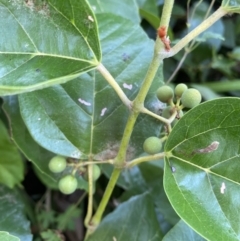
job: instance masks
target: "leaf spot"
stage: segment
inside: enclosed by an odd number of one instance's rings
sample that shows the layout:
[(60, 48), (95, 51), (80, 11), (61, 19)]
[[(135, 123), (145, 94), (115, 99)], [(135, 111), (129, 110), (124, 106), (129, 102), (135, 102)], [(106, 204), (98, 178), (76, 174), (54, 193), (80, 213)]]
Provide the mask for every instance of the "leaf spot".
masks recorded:
[(89, 15), (88, 18), (89, 21), (94, 22), (94, 21), (93, 17)]
[(131, 90), (132, 88), (132, 84), (128, 85), (127, 83), (123, 83), (123, 87), (126, 89), (127, 89)]
[(116, 237), (113, 237), (113, 241), (117, 241)]
[(96, 12), (96, 6), (94, 5), (92, 6), (91, 6), (94, 12), (95, 10)]
[(220, 189), (221, 194), (224, 194), (226, 187), (225, 183), (223, 181)]
[(107, 109), (106, 107), (101, 110), (101, 115), (99, 116), (104, 116), (105, 113)]
[(38, 118), (38, 121), (42, 120), (40, 119), (42, 118)]
[(80, 98), (77, 100), (84, 105), (89, 106), (91, 106), (91, 103), (84, 100)]
[(218, 149), (219, 143), (218, 141), (215, 141), (213, 142), (208, 146), (207, 147), (202, 149), (198, 149), (192, 152), (192, 154), (199, 153), (207, 153), (212, 152)]

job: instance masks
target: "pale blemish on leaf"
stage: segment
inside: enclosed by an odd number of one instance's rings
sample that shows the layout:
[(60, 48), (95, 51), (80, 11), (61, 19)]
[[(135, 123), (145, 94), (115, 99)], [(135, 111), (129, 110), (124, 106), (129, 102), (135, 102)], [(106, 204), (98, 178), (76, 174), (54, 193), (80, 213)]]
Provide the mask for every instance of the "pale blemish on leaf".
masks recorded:
[(104, 116), (104, 115), (107, 110), (106, 106), (105, 108), (102, 109), (101, 112), (100, 116)]
[(213, 142), (208, 146), (202, 149), (198, 149), (194, 151), (191, 153), (192, 155), (196, 153), (209, 153), (214, 151), (218, 149), (219, 143), (218, 141), (215, 141)]
[(94, 22), (94, 21), (93, 17), (89, 15), (88, 18), (89, 21)]
[(224, 194), (226, 187), (225, 183), (223, 181), (220, 189), (221, 194)]
[(84, 100), (80, 98), (77, 100), (82, 104), (87, 106), (91, 106), (91, 103)]
[(123, 87), (127, 89), (131, 90), (133, 86), (131, 85), (133, 84), (128, 85), (127, 83), (123, 83)]

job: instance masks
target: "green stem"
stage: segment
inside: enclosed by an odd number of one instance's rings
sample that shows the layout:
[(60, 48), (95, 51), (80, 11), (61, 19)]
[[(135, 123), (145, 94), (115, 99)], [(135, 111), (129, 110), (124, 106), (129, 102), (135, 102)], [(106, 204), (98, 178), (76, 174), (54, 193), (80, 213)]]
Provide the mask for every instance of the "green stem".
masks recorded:
[(85, 227), (89, 227), (88, 226), (92, 216), (93, 208), (93, 165), (89, 165), (88, 168), (88, 188), (89, 186), (88, 195), (88, 201), (87, 214), (84, 221)]
[[(126, 154), (131, 135), (136, 121), (138, 116), (140, 112), (147, 94), (157, 71), (162, 60), (158, 53), (164, 47), (158, 37), (155, 44), (153, 60), (150, 65), (140, 90), (133, 104), (126, 96), (121, 89), (117, 83), (101, 63), (97, 68), (109, 83), (115, 90), (125, 105), (128, 106), (131, 111), (131, 113), (128, 119), (120, 146), (119, 151), (114, 161), (115, 168), (114, 169), (102, 199), (96, 212), (92, 219), (90, 224), (95, 228), (100, 222), (104, 211), (117, 181), (122, 169), (126, 163)], [(169, 24), (172, 8), (174, 1), (172, 0), (168, 0), (164, 2), (163, 15), (161, 22), (167, 29)], [(89, 228), (87, 233), (91, 232)]]
[[(121, 169), (114, 168), (113, 172), (107, 186), (102, 199), (98, 208), (94, 216), (91, 221), (90, 225), (94, 228), (99, 224), (102, 218), (102, 216), (105, 210), (105, 208), (109, 200), (116, 183), (121, 172)], [(93, 229), (92, 231), (94, 231)]]
[(130, 109), (131, 107), (131, 102), (125, 94), (121, 88), (113, 77), (101, 62), (96, 68), (102, 75), (112, 87), (116, 92), (123, 103)]
[(144, 162), (148, 162), (150, 161), (162, 159), (165, 155), (164, 151), (163, 153), (155, 154), (157, 155), (146, 156), (138, 158), (135, 159), (130, 162), (127, 163), (127, 168), (130, 168), (134, 166)]

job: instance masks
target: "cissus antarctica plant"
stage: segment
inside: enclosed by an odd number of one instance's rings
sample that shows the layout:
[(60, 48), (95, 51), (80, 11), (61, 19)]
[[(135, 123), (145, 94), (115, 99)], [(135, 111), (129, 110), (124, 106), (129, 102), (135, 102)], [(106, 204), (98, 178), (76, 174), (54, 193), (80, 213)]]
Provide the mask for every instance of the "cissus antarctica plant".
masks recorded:
[[(219, 81), (216, 87), (222, 86), (226, 81), (236, 85), (233, 65), (238, 57), (236, 49), (222, 57), (218, 55), (222, 42), (223, 29), (234, 28), (233, 20), (239, 21), (240, 3), (236, 1), (190, 1), (186, 3), (169, 0), (161, 4), (153, 1), (138, 1), (134, 0), (108, 1), (85, 0), (71, 1), (0, 0), (0, 89), (1, 101), (0, 126), (1, 130), (0, 141), (0, 240), (21, 241), (43, 240), (116, 241), (143, 241), (206, 240), (215, 241), (224, 240), (239, 241), (240, 233), (239, 227), (240, 217), (237, 211), (240, 205), (239, 150), (240, 123), (239, 119), (240, 101), (239, 97), (219, 97), (207, 83), (209, 78), (224, 76), (232, 80)], [(153, 31), (154, 41), (150, 39), (141, 25), (141, 18), (145, 19)], [(180, 14), (187, 29), (178, 34), (174, 24), (179, 23), (176, 11)], [(223, 53), (232, 47), (234, 41), (226, 40)], [(233, 94), (233, 89), (221, 90)], [(220, 47), (212, 51), (209, 46)], [(183, 77), (178, 71), (182, 68)], [(158, 9), (162, 14), (158, 18)], [(193, 68), (195, 61), (199, 65)], [(203, 73), (195, 72), (200, 69)]]

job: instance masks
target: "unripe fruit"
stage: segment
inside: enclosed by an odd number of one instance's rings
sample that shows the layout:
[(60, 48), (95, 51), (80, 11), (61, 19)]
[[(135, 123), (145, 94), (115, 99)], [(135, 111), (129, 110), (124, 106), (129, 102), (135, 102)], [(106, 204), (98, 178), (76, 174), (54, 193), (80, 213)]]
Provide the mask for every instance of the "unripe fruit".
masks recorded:
[(182, 95), (184, 91), (188, 89), (187, 85), (186, 85), (182, 83), (180, 84), (178, 84), (175, 88), (174, 93), (175, 91), (175, 96), (178, 98), (180, 98)]
[(145, 152), (152, 155), (156, 154), (160, 152), (162, 148), (162, 142), (159, 138), (155, 137), (150, 137), (148, 138), (144, 141), (143, 148)]
[[(94, 164), (93, 163), (92, 170), (92, 177), (93, 181), (95, 181), (99, 178), (101, 174), (101, 170), (98, 165)], [(84, 175), (83, 174), (84, 179), (88, 181), (88, 171), (86, 171)]]
[(198, 105), (199, 103), (200, 105), (201, 100), (201, 96), (200, 92), (196, 89), (192, 88), (185, 90), (181, 98), (181, 102), (184, 107), (188, 108), (192, 108)]
[(64, 194), (70, 194), (74, 192), (77, 188), (78, 184), (77, 179), (72, 175), (67, 175), (60, 179), (60, 180), (58, 184), (59, 190)]
[(173, 89), (170, 87), (165, 85), (161, 87), (157, 90), (157, 96), (160, 101), (164, 103), (168, 103), (173, 97), (174, 96)]
[(101, 171), (98, 165), (93, 165), (93, 181), (95, 181), (100, 177), (101, 173)]
[(167, 107), (164, 109), (163, 109), (162, 113), (162, 117), (166, 118), (167, 119), (171, 117), (172, 113), (172, 108), (173, 107), (169, 106)]
[(59, 173), (63, 171), (66, 167), (67, 164), (66, 159), (65, 157), (57, 155), (58, 156), (54, 156), (50, 161), (49, 164), (49, 168), (51, 172), (55, 173)]

